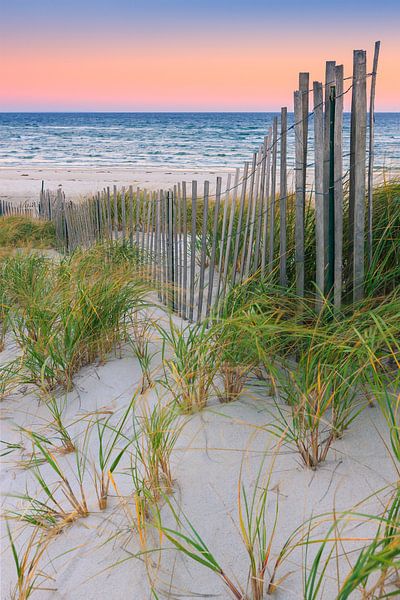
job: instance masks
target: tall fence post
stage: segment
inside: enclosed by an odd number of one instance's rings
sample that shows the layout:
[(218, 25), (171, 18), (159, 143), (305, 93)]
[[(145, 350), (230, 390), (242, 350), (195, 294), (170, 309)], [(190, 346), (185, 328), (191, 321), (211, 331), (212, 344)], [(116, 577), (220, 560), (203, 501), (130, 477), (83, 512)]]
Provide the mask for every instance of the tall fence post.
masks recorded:
[(335, 69), (336, 92), (335, 111), (334, 138), (334, 221), (335, 239), (334, 262), (334, 305), (338, 310), (341, 306), (342, 296), (343, 258), (343, 152), (342, 142), (343, 116), (344, 70), (343, 65), (337, 65)]
[(283, 287), (287, 287), (287, 214), (286, 216), (287, 208), (287, 108), (283, 107), (281, 110), (281, 132), (280, 155), (280, 231), (280, 285)]
[(328, 252), (327, 275), (327, 288), (326, 290), (329, 295), (333, 293), (334, 277), (335, 242), (335, 226), (334, 219), (335, 215), (334, 204), (335, 174), (334, 169), (335, 165), (334, 154), (334, 142), (335, 120), (336, 85), (330, 85), (329, 104), (329, 192), (328, 197), (329, 201), (328, 212), (328, 234), (327, 238)]
[(167, 262), (168, 284), (168, 304), (172, 311), (174, 310), (175, 304), (175, 297), (174, 288), (175, 284), (174, 253), (173, 224), (174, 220), (173, 201), (173, 194), (170, 189), (167, 193), (167, 209), (166, 213), (167, 219)]
[(324, 165), (323, 178), (324, 203), (323, 201), (324, 223), (324, 265), (325, 269), (324, 276), (325, 278), (323, 288), (320, 289), (324, 295), (327, 290), (327, 279), (328, 251), (328, 246), (327, 242), (328, 238), (329, 216), (329, 192), (330, 170), (330, 89), (331, 85), (335, 84), (335, 71), (336, 61), (326, 61), (324, 93), (324, 137), (323, 162)]
[(295, 142), (295, 215), (295, 254), (296, 276), (296, 292), (298, 296), (303, 297), (304, 295), (305, 273), (304, 254), (304, 217), (305, 213), (304, 206), (303, 183), (304, 149), (303, 126), (301, 92), (295, 90), (294, 95)]
[(374, 157), (374, 127), (375, 117), (374, 113), (375, 103), (376, 79), (380, 47), (380, 40), (375, 43), (371, 83), (369, 113), (369, 138), (368, 171), (368, 265), (371, 265), (372, 261), (373, 241), (373, 179)]
[(316, 262), (316, 309), (319, 310), (322, 304), (321, 293), (323, 296), (324, 290), (325, 264), (325, 252), (324, 203), (324, 187), (323, 183), (324, 163), (323, 159), (324, 149), (323, 101), (323, 92), (322, 83), (314, 81), (313, 86), (314, 120), (314, 169), (315, 213)]
[(357, 301), (363, 298), (364, 292), (364, 275), (365, 195), (366, 189), (365, 180), (366, 144), (366, 52), (362, 50), (355, 50), (353, 58), (353, 85), (351, 123), (350, 156), (350, 171), (349, 210), (350, 248), (352, 252), (352, 267), (353, 301)]

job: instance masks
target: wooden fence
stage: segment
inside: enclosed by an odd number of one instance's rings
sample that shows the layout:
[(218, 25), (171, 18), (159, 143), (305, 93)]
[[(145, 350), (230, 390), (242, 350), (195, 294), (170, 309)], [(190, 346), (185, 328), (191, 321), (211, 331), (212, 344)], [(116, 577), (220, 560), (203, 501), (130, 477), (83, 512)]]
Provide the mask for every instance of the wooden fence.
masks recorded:
[[(79, 203), (68, 202), (60, 189), (56, 195), (42, 189), (38, 210), (41, 217), (53, 219), (61, 246), (68, 251), (103, 240), (125, 244), (138, 252), (163, 301), (184, 318), (197, 322), (207, 316), (229, 289), (252, 276), (268, 277), (277, 284), (295, 289), (299, 296), (315, 293), (317, 311), (324, 297), (329, 297), (338, 309), (344, 300), (363, 298), (365, 272), (372, 250), (374, 108), (375, 86), (380, 43), (376, 42), (372, 72), (367, 74), (366, 51), (354, 50), (352, 75), (344, 78), (344, 68), (333, 61), (326, 62), (325, 82), (314, 81), (311, 89), (309, 73), (300, 73), (298, 90), (294, 91), (294, 121), (289, 127), (287, 107), (283, 107), (250, 159), (222, 185), (222, 179), (218, 177), (212, 194), (207, 180), (200, 190), (197, 181), (179, 183), (171, 189), (154, 192), (139, 188), (107, 188)], [(343, 147), (343, 107), (346, 94), (351, 94), (351, 118), (349, 149)], [(290, 169), (288, 162), (289, 142), (293, 133), (295, 162)], [(370, 82), (369, 116), (367, 129), (367, 83)], [(349, 168), (344, 172), (344, 158), (349, 158)], [(290, 174), (294, 180), (294, 190), (290, 191)]]

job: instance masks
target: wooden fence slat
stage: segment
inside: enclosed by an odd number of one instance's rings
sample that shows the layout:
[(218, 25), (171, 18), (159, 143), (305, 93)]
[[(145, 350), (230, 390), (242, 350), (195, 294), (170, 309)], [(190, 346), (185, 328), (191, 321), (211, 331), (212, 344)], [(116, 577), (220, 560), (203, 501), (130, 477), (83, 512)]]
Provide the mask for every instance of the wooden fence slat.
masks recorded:
[(272, 129), (270, 128), (267, 136), (266, 159), (265, 188), (265, 206), (263, 222), (263, 241), (262, 245), (261, 268), (261, 273), (262, 277), (265, 277), (267, 264), (268, 242), (269, 213), (270, 211), (270, 182), (271, 160)]
[(344, 70), (343, 65), (337, 65), (335, 69), (336, 92), (335, 111), (334, 138), (334, 238), (334, 305), (338, 310), (341, 306), (342, 292), (342, 274), (343, 252), (343, 149), (342, 147), (343, 115)]
[(295, 141), (295, 190), (296, 204), (295, 227), (295, 252), (296, 274), (296, 292), (298, 296), (304, 297), (304, 279), (305, 275), (304, 270), (304, 218), (305, 214), (304, 207), (303, 184), (303, 160), (304, 156), (303, 143), (303, 127), (302, 112), (301, 91), (295, 91), (294, 96)]
[(133, 188), (131, 184), (129, 187), (129, 240), (130, 246), (132, 249), (133, 245), (133, 210), (134, 212), (133, 203)]
[(209, 181), (204, 181), (203, 208), (202, 232), (201, 243), (200, 269), (199, 280), (198, 306), (197, 317), (198, 323), (202, 317), (203, 300), (204, 292), (205, 271), (206, 255), (206, 242), (208, 219), (208, 212), (209, 190)]
[(315, 208), (315, 227), (316, 249), (316, 309), (319, 311), (322, 305), (321, 297), (324, 293), (325, 269), (325, 237), (324, 214), (324, 140), (323, 90), (322, 83), (314, 81), (313, 86), (314, 118), (314, 161), (315, 165), (314, 170)]
[(144, 256), (144, 251), (145, 243), (144, 245), (145, 235), (146, 220), (147, 204), (147, 190), (143, 189), (142, 205), (141, 218), (140, 216), (141, 228), (141, 242), (140, 240), (141, 248), (141, 252), (143, 258)]
[(161, 302), (162, 297), (161, 292), (161, 194), (159, 190), (158, 192), (156, 202), (156, 224), (155, 247), (155, 259), (154, 272), (157, 283), (158, 297)]
[(306, 202), (307, 178), (307, 165), (308, 143), (308, 124), (309, 102), (309, 72), (301, 72), (299, 75), (299, 91), (301, 92), (302, 106), (303, 132), (303, 178), (304, 200), (304, 206)]
[(193, 323), (194, 305), (195, 283), (195, 269), (196, 247), (196, 231), (197, 209), (197, 181), (192, 181), (192, 195), (191, 199), (192, 219), (191, 229), (190, 252), (190, 283), (189, 306), (189, 320)]
[(261, 150), (261, 168), (260, 173), (259, 196), (256, 230), (256, 236), (253, 263), (253, 272), (256, 272), (260, 266), (260, 249), (262, 228), (263, 214), (265, 207), (265, 183), (266, 161), (267, 138), (265, 135)]
[(118, 206), (117, 191), (117, 187), (118, 186), (114, 185), (113, 190), (114, 210), (114, 235), (115, 241), (118, 241), (118, 229), (119, 225), (118, 220), (119, 222), (118, 215)]
[(180, 182), (176, 187), (176, 195), (177, 217), (176, 242), (176, 261), (177, 283), (177, 290), (178, 304), (177, 311), (180, 317), (182, 314), (183, 288), (183, 266), (182, 243), (182, 207), (181, 186)]
[(187, 222), (187, 193), (186, 182), (182, 182), (182, 195), (183, 227), (183, 276), (182, 285), (183, 289), (182, 304), (182, 316), (185, 320), (187, 317), (187, 291), (188, 249)]
[(365, 194), (366, 190), (365, 179), (366, 145), (366, 112), (367, 107), (366, 96), (366, 52), (362, 50), (355, 50), (354, 55), (354, 69), (352, 118), (353, 126), (351, 130), (351, 154), (353, 175), (350, 179), (350, 201), (353, 208), (353, 296), (354, 303), (364, 297), (364, 270), (365, 216)]
[(225, 254), (224, 262), (223, 275), (223, 288), (222, 295), (225, 296), (227, 286), (228, 278), (228, 272), (230, 261), (230, 252), (233, 247), (233, 229), (236, 211), (236, 207), (238, 195), (239, 182), (240, 174), (240, 170), (238, 167), (235, 172), (234, 185), (232, 199), (230, 207), (230, 212)]
[(239, 251), (244, 208), (245, 204), (247, 183), (248, 175), (249, 163), (245, 162), (244, 166), (243, 177), (241, 187), (241, 192), (239, 210), (238, 220), (235, 238), (235, 244), (233, 257), (232, 274), (232, 286), (234, 286), (236, 282), (237, 270), (237, 263)]
[(209, 316), (212, 302), (214, 287), (214, 275), (217, 241), (219, 216), (221, 195), (222, 179), (221, 177), (217, 177), (216, 182), (216, 196), (214, 210), (214, 214), (212, 240), (212, 245), (209, 268), (209, 272), (208, 291), (206, 309), (206, 319)]
[(243, 235), (241, 256), (240, 273), (240, 277), (239, 281), (243, 280), (245, 264), (246, 257), (247, 241), (250, 224), (251, 216), (252, 209), (254, 200), (254, 190), (255, 176), (257, 168), (257, 162), (258, 152), (253, 153), (253, 158), (252, 165), (250, 175), (249, 193), (248, 198), (246, 216), (246, 222)]
[(287, 107), (281, 107), (281, 114), (280, 148), (280, 179), (279, 202), (280, 224), (280, 285), (283, 287), (287, 287), (288, 282), (287, 277)]
[(136, 210), (135, 229), (136, 235), (135, 234), (137, 250), (138, 249), (139, 251), (139, 241), (140, 221), (140, 191), (139, 187), (137, 187), (136, 194)]
[(254, 189), (252, 194), (253, 198), (252, 206), (251, 211), (249, 231), (249, 239), (247, 249), (246, 264), (244, 272), (244, 278), (247, 279), (249, 275), (250, 271), (250, 267), (253, 256), (253, 248), (254, 234), (255, 224), (259, 198), (259, 187), (261, 166), (262, 156), (262, 148), (261, 146), (257, 154), (257, 164), (256, 169)]
[(373, 244), (373, 180), (374, 158), (374, 134), (375, 114), (374, 116), (375, 104), (376, 80), (380, 47), (380, 40), (375, 43), (370, 93), (369, 116), (368, 165), (368, 200), (367, 204), (368, 218), (368, 263), (370, 266), (372, 262)]
[(273, 122), (272, 145), (271, 179), (271, 191), (269, 223), (269, 257), (268, 268), (270, 274), (272, 271), (274, 258), (275, 216), (276, 188), (277, 155), (277, 131), (278, 121), (277, 117), (274, 117)]
[(325, 280), (323, 288), (321, 291), (325, 294), (327, 290), (327, 281), (326, 283), (328, 260), (328, 251), (329, 247), (328, 242), (329, 212), (329, 188), (330, 166), (330, 87), (335, 84), (335, 61), (327, 61), (326, 64), (324, 94), (324, 107), (325, 111), (324, 116), (324, 151), (323, 149), (324, 163), (323, 179), (324, 199), (323, 207), (324, 217), (324, 251), (325, 255), (324, 259), (325, 269)]
[(173, 203), (173, 194), (170, 189), (166, 194), (167, 205), (166, 206), (167, 228), (167, 262), (168, 298), (168, 305), (173, 311), (175, 307), (175, 302), (174, 289), (175, 285), (174, 276), (174, 228), (173, 224), (174, 220)]
[(226, 189), (224, 197), (223, 219), (222, 221), (221, 236), (219, 248), (218, 275), (218, 280), (216, 296), (216, 300), (218, 301), (220, 293), (221, 288), (222, 276), (222, 269), (224, 253), (224, 248), (226, 235), (226, 231), (228, 219), (229, 197), (229, 192), (231, 184), (231, 175), (229, 172), (227, 179)]

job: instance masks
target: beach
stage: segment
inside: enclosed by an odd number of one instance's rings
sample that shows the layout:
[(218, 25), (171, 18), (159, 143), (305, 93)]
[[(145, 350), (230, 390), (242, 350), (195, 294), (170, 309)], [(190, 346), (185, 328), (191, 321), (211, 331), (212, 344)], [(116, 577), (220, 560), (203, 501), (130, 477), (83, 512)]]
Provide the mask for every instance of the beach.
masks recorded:
[(116, 185), (119, 189), (123, 186), (141, 187), (149, 190), (168, 189), (182, 181), (191, 181), (195, 179), (201, 185), (204, 180), (209, 180), (211, 189), (215, 186), (216, 177), (221, 176), (225, 182), (228, 174), (233, 173), (233, 169), (226, 168), (222, 169), (167, 169), (159, 167), (147, 168), (134, 168), (76, 167), (72, 168), (62, 167), (12, 167), (0, 168), (0, 200), (11, 201), (15, 203), (38, 201), (43, 180), (47, 189), (54, 191), (61, 187), (68, 199), (75, 201), (91, 195), (104, 188)]
[[(200, 187), (205, 179), (210, 181), (210, 188), (214, 189), (217, 175), (223, 177), (223, 189), (228, 173), (233, 173), (236, 167), (242, 168), (245, 160), (251, 164), (253, 153), (259, 150), (278, 113), (0, 113), (0, 199), (15, 202), (38, 200), (43, 179), (46, 189), (54, 191), (61, 185), (67, 199), (74, 200), (88, 196), (108, 186), (132, 186), (153, 190), (173, 188), (178, 182), (197, 180)], [(400, 113), (376, 113), (374, 170), (378, 180), (384, 171), (392, 175), (398, 174), (400, 162)], [(288, 129), (287, 166), (289, 187), (294, 188), (294, 144), (293, 113), (288, 113)], [(310, 192), (313, 188), (314, 167), (313, 126), (310, 121), (307, 163), (307, 176)], [(343, 124), (343, 170), (347, 171), (349, 164), (350, 120), (347, 112)]]

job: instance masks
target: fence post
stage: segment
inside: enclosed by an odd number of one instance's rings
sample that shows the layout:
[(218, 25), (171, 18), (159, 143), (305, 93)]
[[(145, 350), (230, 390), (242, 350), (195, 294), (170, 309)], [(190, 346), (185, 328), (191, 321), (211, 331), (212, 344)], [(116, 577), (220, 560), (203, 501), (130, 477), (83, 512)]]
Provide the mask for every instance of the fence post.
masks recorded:
[(273, 122), (272, 145), (271, 179), (270, 211), (269, 226), (269, 273), (271, 273), (273, 268), (274, 254), (275, 217), (276, 184), (277, 153), (277, 130), (278, 120), (275, 116)]
[(318, 312), (322, 304), (321, 294), (323, 294), (324, 290), (325, 256), (324, 241), (324, 196), (323, 177), (324, 165), (323, 161), (324, 145), (323, 106), (323, 94), (322, 83), (314, 81), (313, 86), (314, 126), (314, 160), (315, 164), (314, 171), (315, 207), (315, 226), (316, 248), (316, 309)]
[(121, 212), (122, 234), (122, 242), (125, 247), (126, 237), (126, 200), (125, 187), (121, 187)]
[(220, 203), (221, 194), (222, 178), (217, 176), (216, 185), (216, 199), (214, 209), (213, 234), (212, 242), (212, 246), (209, 269), (209, 274), (208, 291), (206, 309), (206, 318), (209, 316), (212, 302), (212, 298), (214, 285), (214, 275), (216, 252), (217, 237), (218, 231), (218, 226)]
[(167, 245), (168, 287), (168, 304), (172, 311), (175, 305), (174, 290), (175, 276), (174, 269), (174, 254), (173, 231), (173, 221), (174, 217), (173, 204), (173, 194), (170, 189), (167, 193)]
[(194, 305), (195, 283), (195, 265), (196, 243), (196, 236), (197, 214), (197, 181), (192, 181), (192, 199), (191, 197), (192, 205), (191, 207), (192, 211), (192, 215), (190, 249), (190, 282), (189, 305), (189, 321), (193, 322)]
[(301, 72), (299, 75), (299, 90), (301, 94), (303, 129), (303, 197), (304, 195), (303, 201), (305, 206), (306, 198), (307, 169), (307, 161), (308, 139), (308, 123), (309, 101), (309, 72)]
[(303, 185), (303, 160), (304, 156), (303, 145), (304, 141), (303, 134), (301, 91), (294, 91), (294, 98), (295, 139), (295, 200), (296, 204), (295, 227), (295, 253), (296, 275), (296, 292), (298, 296), (304, 297), (304, 281), (305, 277), (304, 266), (304, 208)]
[(281, 107), (281, 129), (280, 152), (280, 189), (279, 193), (280, 197), (279, 207), (280, 215), (280, 284), (283, 288), (287, 286), (287, 259), (286, 255), (287, 249), (287, 169), (287, 107)]
[(323, 181), (324, 203), (323, 201), (324, 223), (324, 266), (325, 270), (324, 275), (324, 284), (321, 290), (324, 295), (327, 291), (327, 276), (328, 254), (328, 242), (329, 212), (329, 198), (330, 176), (330, 87), (335, 84), (335, 71), (336, 61), (327, 61), (326, 64), (324, 93), (324, 107), (325, 111), (324, 120), (324, 141), (323, 158), (324, 162)]
[(369, 119), (369, 145), (368, 168), (368, 265), (371, 265), (372, 261), (373, 239), (373, 179), (374, 157), (374, 123), (375, 119), (374, 114), (375, 101), (376, 79), (379, 55), (380, 47), (380, 41), (375, 42), (373, 65), (370, 94)]
[(353, 87), (351, 121), (350, 160), (349, 219), (351, 261), (353, 285), (353, 301), (357, 301), (363, 298), (364, 292), (364, 273), (365, 195), (366, 127), (366, 52), (362, 50), (355, 50), (353, 58)]
[(244, 166), (242, 182), (239, 209), (238, 220), (235, 238), (235, 242), (233, 258), (232, 273), (232, 286), (236, 284), (237, 269), (236, 269), (239, 251), (244, 208), (248, 175), (249, 163), (245, 162)]
[(336, 86), (331, 84), (329, 96), (329, 193), (328, 197), (329, 201), (328, 212), (328, 233), (327, 237), (328, 251), (327, 276), (327, 284), (326, 288), (327, 294), (331, 295), (333, 290), (334, 280), (335, 241), (335, 229), (334, 225), (335, 213), (335, 198), (334, 194), (335, 188), (335, 169), (334, 146), (335, 118)]
[(183, 215), (183, 278), (182, 282), (183, 287), (182, 304), (182, 317), (186, 320), (187, 314), (187, 281), (188, 259), (188, 247), (187, 224), (187, 196), (186, 183), (185, 180), (182, 184), (182, 205)]
[(343, 95), (344, 91), (343, 86), (344, 73), (343, 64), (335, 67), (336, 92), (334, 138), (334, 202), (335, 206), (334, 211), (335, 244), (334, 259), (334, 305), (338, 310), (341, 306), (342, 290), (343, 250), (343, 158), (342, 154), (343, 150), (342, 145), (343, 109)]
[(222, 295), (225, 296), (226, 289), (228, 277), (228, 274), (231, 246), (234, 250), (233, 241), (233, 229), (234, 219), (236, 211), (236, 207), (238, 195), (238, 191), (240, 174), (240, 168), (236, 168), (235, 174), (233, 192), (230, 210), (229, 222), (227, 236), (225, 257), (223, 273), (223, 282)]
[(206, 242), (208, 219), (208, 211), (209, 189), (209, 181), (204, 181), (203, 212), (201, 247), (200, 269), (199, 282), (198, 308), (197, 317), (197, 322), (200, 322), (202, 315), (203, 302), (204, 290), (205, 270), (206, 256)]

